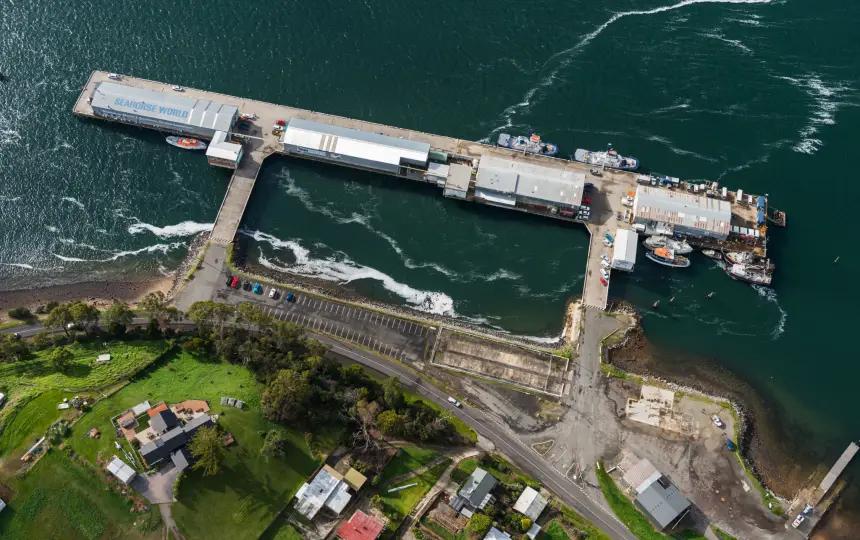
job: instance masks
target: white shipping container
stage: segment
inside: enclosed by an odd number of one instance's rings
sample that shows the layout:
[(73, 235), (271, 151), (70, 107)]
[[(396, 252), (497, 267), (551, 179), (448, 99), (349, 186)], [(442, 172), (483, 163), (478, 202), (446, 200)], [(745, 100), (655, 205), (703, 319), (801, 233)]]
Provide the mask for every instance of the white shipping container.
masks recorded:
[(741, 203), (743, 203), (743, 190), (738, 188), (736, 198), (736, 202)]

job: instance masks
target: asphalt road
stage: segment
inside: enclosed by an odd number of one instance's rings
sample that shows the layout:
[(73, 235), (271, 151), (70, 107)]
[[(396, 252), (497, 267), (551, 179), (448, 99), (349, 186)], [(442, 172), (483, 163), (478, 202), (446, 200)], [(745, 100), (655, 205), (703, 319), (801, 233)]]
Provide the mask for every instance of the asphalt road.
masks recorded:
[[(405, 366), (386, 360), (350, 343), (341, 341), (328, 335), (312, 331), (308, 334), (328, 345), (333, 352), (388, 376), (397, 377), (403, 384), (457, 417), (513, 460), (523, 471), (538, 480), (557, 495), (566, 505), (574, 509), (614, 539), (633, 540), (637, 539), (618, 520), (570, 480), (542, 459), (513, 433), (480, 410), (463, 404), (461, 408), (456, 408), (447, 401), (448, 396)], [(22, 337), (31, 337), (44, 329), (40, 323), (3, 330), (3, 334), (16, 332)], [(286, 313), (295, 313), (271, 306), (277, 316), (290, 318)], [(132, 325), (145, 325), (147, 318), (134, 318)], [(180, 323), (173, 326), (188, 328), (193, 323)]]

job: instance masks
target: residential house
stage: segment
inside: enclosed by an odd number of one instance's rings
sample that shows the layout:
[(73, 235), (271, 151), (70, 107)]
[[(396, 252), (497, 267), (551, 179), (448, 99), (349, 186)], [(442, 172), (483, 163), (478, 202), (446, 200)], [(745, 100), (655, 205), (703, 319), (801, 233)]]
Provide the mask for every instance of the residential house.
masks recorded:
[(473, 509), (483, 509), (489, 502), (492, 497), (490, 493), (497, 483), (496, 479), (488, 472), (478, 467), (468, 478), (458, 493), (458, 496), (465, 501), (465, 503)]
[(485, 536), (483, 540), (511, 540), (511, 536), (505, 532), (498, 529), (494, 527), (492, 527)]
[(514, 510), (524, 515), (535, 522), (543, 511), (547, 504), (547, 500), (536, 490), (530, 487), (526, 487), (514, 505)]
[(671, 524), (680, 521), (688, 511), (691, 504), (665, 476), (660, 476), (639, 492), (636, 498), (637, 505), (642, 508), (649, 519), (661, 532)]
[(378, 538), (384, 528), (384, 523), (375, 517), (367, 515), (358, 509), (350, 518), (349, 520), (343, 523), (337, 532), (337, 537), (343, 540), (374, 540)]
[(340, 514), (353, 496), (349, 492), (349, 487), (341, 474), (326, 464), (310, 482), (302, 485), (296, 495), (297, 501), (295, 505), (296, 511), (309, 520), (312, 520), (323, 507), (327, 508), (336, 514)]

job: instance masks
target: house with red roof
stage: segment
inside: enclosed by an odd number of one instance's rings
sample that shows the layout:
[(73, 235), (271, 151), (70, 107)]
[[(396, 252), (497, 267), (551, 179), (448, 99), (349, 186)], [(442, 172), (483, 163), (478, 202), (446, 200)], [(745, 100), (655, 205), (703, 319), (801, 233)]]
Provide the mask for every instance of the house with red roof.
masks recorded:
[(384, 523), (380, 520), (357, 510), (338, 530), (337, 537), (343, 540), (376, 540), (380, 535), (384, 527)]

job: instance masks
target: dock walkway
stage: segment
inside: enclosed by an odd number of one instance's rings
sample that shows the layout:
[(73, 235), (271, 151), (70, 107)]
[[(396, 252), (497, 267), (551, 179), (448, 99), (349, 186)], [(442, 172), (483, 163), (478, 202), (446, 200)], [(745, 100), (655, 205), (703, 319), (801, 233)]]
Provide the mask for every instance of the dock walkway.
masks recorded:
[[(264, 161), (273, 151), (270, 147), (264, 146), (258, 141), (254, 141), (246, 145), (246, 151), (230, 182), (210, 236), (210, 242), (227, 245), (233, 242), (246, 207), (250, 198), (257, 177)], [(248, 146), (256, 146), (259, 148), (248, 148)]]

